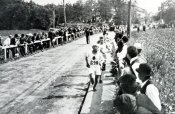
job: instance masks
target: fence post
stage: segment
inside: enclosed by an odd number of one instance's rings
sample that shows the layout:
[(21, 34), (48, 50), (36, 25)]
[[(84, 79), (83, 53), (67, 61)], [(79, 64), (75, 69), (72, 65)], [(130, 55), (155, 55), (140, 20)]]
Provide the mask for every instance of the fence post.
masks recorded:
[(56, 45), (58, 45), (58, 42), (59, 38), (57, 36), (56, 41)]
[(28, 46), (26, 42), (25, 47), (25, 54), (29, 53), (27, 52), (28, 50)]

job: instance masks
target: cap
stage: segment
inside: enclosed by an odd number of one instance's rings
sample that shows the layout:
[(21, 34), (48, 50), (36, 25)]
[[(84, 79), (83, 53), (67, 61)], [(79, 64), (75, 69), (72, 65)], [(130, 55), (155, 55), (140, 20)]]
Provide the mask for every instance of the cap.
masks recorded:
[(137, 48), (134, 46), (129, 46), (127, 49), (127, 54), (132, 58), (136, 57), (138, 54)]
[(142, 44), (140, 43), (135, 43), (134, 46), (135, 47), (138, 49), (142, 49)]
[(13, 35), (9, 35), (10, 39), (12, 36)]
[(146, 63), (141, 63), (143, 64), (140, 64), (138, 69), (135, 70), (139, 73), (145, 74), (143, 75), (145, 76), (151, 76), (152, 75), (152, 71), (150, 66)]
[(29, 33), (28, 36), (33, 36), (32, 33)]

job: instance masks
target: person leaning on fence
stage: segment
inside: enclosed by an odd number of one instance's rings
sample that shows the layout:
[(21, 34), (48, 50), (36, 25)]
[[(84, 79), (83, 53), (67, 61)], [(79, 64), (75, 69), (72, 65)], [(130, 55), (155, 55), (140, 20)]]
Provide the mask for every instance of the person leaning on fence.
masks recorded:
[(19, 45), (18, 45), (20, 49), (20, 52), (22, 56), (25, 56), (25, 44), (24, 46), (25, 40), (25, 35), (23, 34), (21, 34), (21, 36), (19, 40)]
[(130, 74), (125, 74), (127, 75), (123, 75), (119, 80), (120, 84), (121, 91), (122, 89), (122, 94), (115, 97), (117, 98), (114, 100), (114, 104), (117, 108), (120, 114), (162, 114), (152, 102), (146, 95), (142, 94), (141, 94), (137, 92), (139, 87), (138, 86), (136, 82), (136, 77), (134, 75)]
[(141, 88), (140, 92), (143, 94), (147, 95), (148, 97), (160, 111), (161, 109), (161, 101), (160, 101), (158, 88), (154, 85), (150, 78), (151, 78), (152, 72), (151, 68), (147, 63), (144, 63), (140, 64), (138, 69), (135, 70), (138, 72), (139, 79), (142, 81)]
[[(16, 39), (18, 36), (18, 34), (15, 34), (14, 37), (13, 36), (10, 40), (10, 45), (16, 45)], [(13, 59), (15, 57), (16, 49), (15, 48), (11, 48), (12, 54)]]
[(51, 45), (54, 47), (53, 38), (54, 40), (55, 34), (51, 31), (49, 31), (48, 34), (48, 38), (50, 38)]
[(136, 81), (141, 84), (141, 81), (138, 76), (138, 72), (136, 70), (139, 66), (141, 63), (146, 63), (146, 62), (142, 60), (142, 59), (138, 57), (138, 53), (137, 48), (133, 46), (129, 46), (127, 49), (127, 54), (125, 58), (124, 59), (124, 60), (127, 65), (125, 65), (125, 67), (122, 71), (122, 75), (127, 74), (125, 73), (130, 73), (136, 76)]

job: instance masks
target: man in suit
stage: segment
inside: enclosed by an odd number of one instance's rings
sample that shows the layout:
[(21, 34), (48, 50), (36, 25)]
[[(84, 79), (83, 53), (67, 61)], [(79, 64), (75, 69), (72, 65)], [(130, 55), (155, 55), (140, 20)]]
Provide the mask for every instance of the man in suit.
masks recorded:
[(115, 97), (117, 98), (114, 100), (114, 104), (117, 108), (120, 113), (123, 114), (162, 114), (160, 110), (158, 110), (158, 109), (148, 97), (147, 95), (138, 93), (139, 87), (137, 83), (136, 82), (136, 77), (134, 75), (130, 74), (125, 74), (127, 75), (123, 75), (119, 80), (121, 89), (122, 89), (122, 94)]
[(86, 41), (88, 45), (90, 42), (90, 38), (89, 37), (90, 33), (89, 28), (86, 28), (85, 31)]
[(143, 94), (147, 95), (148, 97), (159, 110), (161, 110), (161, 102), (159, 97), (159, 93), (158, 89), (153, 83), (150, 79), (152, 72), (151, 68), (147, 63), (144, 63), (140, 64), (139, 68), (135, 70), (138, 72), (139, 79), (142, 81), (141, 88), (140, 92)]

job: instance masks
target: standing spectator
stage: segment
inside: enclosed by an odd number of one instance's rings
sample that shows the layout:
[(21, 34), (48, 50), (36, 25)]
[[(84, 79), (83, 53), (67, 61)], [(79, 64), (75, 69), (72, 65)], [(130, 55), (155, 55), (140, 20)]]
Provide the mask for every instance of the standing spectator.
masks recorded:
[(161, 101), (160, 101), (158, 88), (154, 85), (150, 78), (151, 78), (152, 71), (150, 66), (148, 64), (145, 63), (141, 64), (140, 64), (139, 68), (135, 70), (138, 72), (138, 75), (141, 81), (142, 81), (141, 88), (140, 92), (143, 94), (147, 95), (148, 97), (159, 110), (161, 110)]
[(138, 57), (138, 53), (137, 48), (133, 46), (129, 46), (127, 49), (127, 55), (125, 59), (125, 60), (127, 63), (128, 64), (124, 66), (126, 66), (122, 73), (131, 73), (135, 75), (136, 77), (136, 81), (141, 84), (142, 83), (138, 76), (138, 72), (135, 70), (140, 67), (138, 66), (142, 63), (145, 63), (145, 61), (144, 61), (140, 58)]
[(140, 32), (140, 26), (137, 26), (137, 32)]
[(0, 46), (2, 46), (1, 35), (0, 36)]
[(147, 26), (143, 25), (143, 31), (146, 31), (146, 27)]
[[(14, 37), (12, 37), (10, 41), (10, 45), (16, 45), (16, 39), (18, 36), (18, 34), (15, 34)], [(15, 57), (16, 49), (15, 48), (11, 48), (12, 54), (13, 59)]]
[(104, 26), (103, 33), (104, 38), (107, 32), (106, 26), (105, 28)]
[(24, 46), (25, 40), (25, 35), (23, 34), (21, 34), (19, 46), (20, 52), (22, 56), (25, 56), (25, 44)]
[(35, 33), (34, 33), (31, 38), (31, 39), (33, 43), (37, 40), (36, 39), (37, 34)]
[(5, 40), (3, 44), (5, 45), (3, 46), (10, 46), (10, 41), (12, 37), (12, 35), (8, 35), (10, 36)]
[(85, 31), (86, 41), (88, 45), (90, 42), (90, 37), (89, 39), (90, 32), (89, 28), (86, 28)]
[(32, 41), (32, 33), (31, 35), (30, 33), (26, 35), (26, 40), (28, 44), (28, 48), (30, 53), (33, 53), (34, 49), (34, 47)]
[[(39, 49), (42, 51), (43, 51), (43, 43), (41, 42), (37, 43), (35, 45), (36, 50)], [(39, 32), (36, 36), (36, 40), (41, 40), (41, 34)]]
[(48, 34), (48, 38), (50, 38), (51, 45), (54, 47), (53, 38), (54, 40), (55, 34), (51, 31), (49, 31)]

